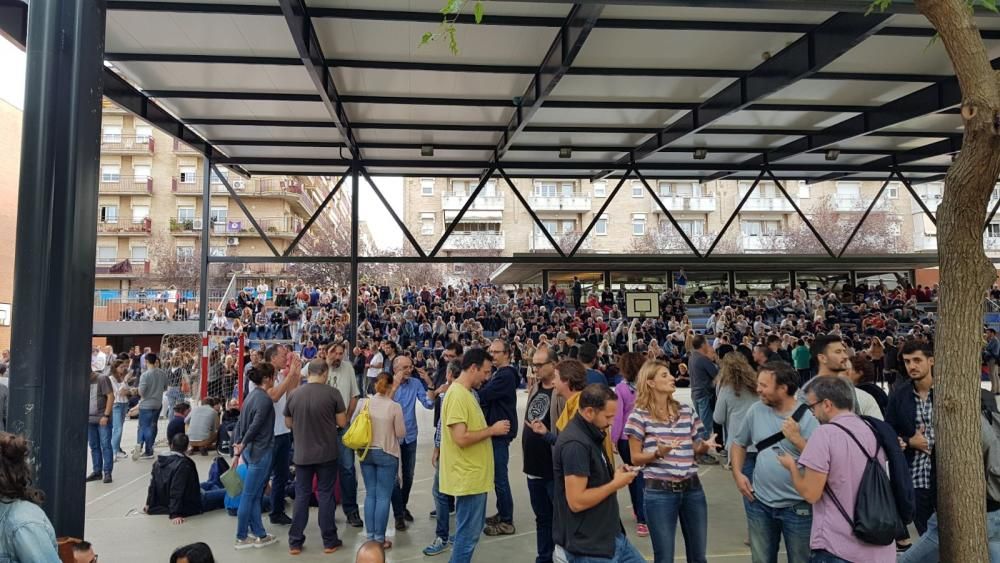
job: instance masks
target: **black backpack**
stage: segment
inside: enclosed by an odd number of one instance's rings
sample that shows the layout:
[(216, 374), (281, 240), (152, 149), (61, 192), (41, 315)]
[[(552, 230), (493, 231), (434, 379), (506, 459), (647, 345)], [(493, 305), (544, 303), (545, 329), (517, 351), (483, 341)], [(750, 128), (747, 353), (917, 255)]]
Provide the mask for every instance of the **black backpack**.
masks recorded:
[(849, 516), (831, 489), (826, 485), (825, 490), (839, 511), (852, 527), (853, 535), (865, 543), (876, 545), (889, 545), (895, 541), (898, 531), (903, 528), (904, 524), (898, 513), (896, 501), (887, 471), (878, 460), (878, 454), (881, 448), (877, 433), (868, 422), (863, 420), (872, 430), (876, 438), (875, 454), (869, 455), (858, 439), (845, 427), (834, 422), (829, 423), (839, 428), (849, 435), (866, 457), (867, 461), (856, 495), (853, 518)]

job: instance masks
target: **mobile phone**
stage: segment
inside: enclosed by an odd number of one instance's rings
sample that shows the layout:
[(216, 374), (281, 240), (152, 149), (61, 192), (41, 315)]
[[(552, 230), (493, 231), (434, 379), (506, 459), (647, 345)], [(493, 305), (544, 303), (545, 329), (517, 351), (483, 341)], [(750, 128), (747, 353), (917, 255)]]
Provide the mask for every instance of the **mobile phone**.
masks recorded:
[(771, 448), (778, 456), (785, 455), (785, 451), (779, 446), (776, 445)]

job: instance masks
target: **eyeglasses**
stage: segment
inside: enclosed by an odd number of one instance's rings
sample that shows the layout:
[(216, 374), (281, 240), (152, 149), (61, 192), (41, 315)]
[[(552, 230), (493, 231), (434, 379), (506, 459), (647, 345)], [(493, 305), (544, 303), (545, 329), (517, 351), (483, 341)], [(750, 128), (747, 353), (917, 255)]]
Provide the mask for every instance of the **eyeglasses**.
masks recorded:
[(532, 367), (536, 369), (540, 369), (553, 362), (549, 361), (545, 361), (547, 362), (539, 363), (531, 363)]
[(810, 404), (806, 405), (809, 410), (813, 411), (815, 407), (823, 402), (823, 400), (819, 400), (815, 402)]

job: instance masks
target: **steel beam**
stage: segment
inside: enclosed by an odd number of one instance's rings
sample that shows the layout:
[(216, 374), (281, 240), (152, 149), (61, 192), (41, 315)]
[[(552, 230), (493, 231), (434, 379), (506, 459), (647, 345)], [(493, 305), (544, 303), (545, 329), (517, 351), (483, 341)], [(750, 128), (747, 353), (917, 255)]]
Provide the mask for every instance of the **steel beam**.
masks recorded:
[(856, 226), (852, 231), (837, 256), (838, 259), (843, 257), (847, 249), (863, 225), (883, 194), (887, 187), (893, 179), (894, 173), (890, 173), (888, 177), (882, 184), (875, 197), (869, 205)]
[(780, 180), (768, 169), (766, 171), (771, 179), (791, 205), (799, 217), (816, 238), (821, 245), (831, 258), (836, 258), (836, 255), (812, 223), (799, 207), (792, 197), (788, 194)]
[(302, 62), (314, 84), (324, 105), (329, 113), (334, 123), (355, 159), (362, 158), (351, 124), (335, 84), (311, 19), (305, 0), (278, 0)]
[(582, 234), (580, 238), (576, 243), (568, 256), (570, 258), (574, 257), (590, 233), (607, 209), (626, 181), (634, 170), (634, 168), (629, 167), (626, 172), (621, 178), (611, 193), (609, 194), (604, 203), (595, 214), (588, 226)]
[(0, 0), (0, 36), (4, 37), (20, 48), (24, 49), (27, 31), (28, 6), (23, 0)]
[(473, 191), (471, 195), (448, 226), (440, 239), (429, 254), (430, 257), (435, 257), (438, 253), (473, 203), (494, 172), (496, 168), (490, 168), (482, 175), (477, 186)]
[[(229, 193), (235, 200), (237, 204), (256, 230), (270, 250), (277, 257), (280, 253), (272, 242), (264, 229), (263, 230), (250, 211), (246, 206), (239, 194), (233, 189), (228, 179), (219, 171), (217, 167), (213, 164), (211, 168), (223, 184)], [(210, 219), (207, 217), (203, 217), (203, 224)], [(206, 170), (206, 176), (210, 176), (210, 172)], [(205, 244), (203, 239), (203, 246)]]
[(523, 196), (507, 174), (503, 169), (498, 167), (497, 170), (503, 178), (511, 191), (519, 201), (531, 217), (537, 227), (561, 258), (565, 258), (566, 254), (551, 234)]
[(686, 135), (698, 132), (715, 121), (745, 108), (754, 102), (813, 74), (836, 59), (884, 26), (890, 16), (881, 14), (838, 13), (778, 52), (688, 113), (661, 130), (621, 158), (613, 168), (622, 168), (627, 162), (639, 162)]
[(284, 251), (283, 255), (287, 256), (291, 254), (300, 241), (325, 209), (325, 208), (340, 189), (348, 176), (351, 169), (340, 175), (340, 179), (331, 190), (329, 194), (323, 200), (297, 235)]
[(360, 203), (358, 169), (356, 162), (352, 162), (350, 171), (351, 179), (351, 223), (350, 256), (349, 255), (351, 292), (350, 303), (351, 307), (350, 312), (353, 322), (349, 323), (350, 340), (355, 346), (359, 345), (357, 334), (357, 327), (359, 323), (359, 308), (358, 304), (359, 292), (359, 241)]
[[(57, 536), (85, 537), (88, 393), (95, 279), (103, 58), (106, 17), (104, 3), (87, 0), (32, 0), (27, 18), (26, 72), (18, 196), (13, 295), (9, 405), (6, 430), (23, 436), (30, 446), (28, 464), (35, 470), (31, 484), (46, 493), (42, 507)], [(4, 534), (16, 532), (14, 521), (4, 522)]]
[(638, 169), (634, 169), (633, 171), (644, 186), (647, 192), (653, 199), (664, 214), (692, 252), (699, 258), (702, 256), (700, 252), (691, 241), (686, 233), (681, 228), (679, 224), (654, 191), (650, 185)]
[(199, 315), (198, 324), (200, 333), (206, 332), (208, 328), (208, 295), (209, 265), (208, 258), (210, 254), (211, 178), (212, 163), (210, 157), (203, 157), (202, 202), (201, 250), (199, 260), (200, 270), (199, 287)]
[(705, 254), (705, 257), (710, 256), (731, 225), (737, 218), (742, 209), (762, 179), (766, 175), (766, 171), (761, 170), (752, 184), (742, 198), (714, 240)]
[(912, 184), (902, 174), (898, 168), (893, 171), (894, 173), (904, 185), (911, 196), (916, 202), (935, 227), (937, 224), (935, 215), (929, 209), (915, 190)]
[(355, 165), (357, 169), (364, 177), (372, 189), (401, 231), (404, 236), (411, 244), (420, 258), (426, 258), (426, 254), (408, 228), (379, 189), (377, 185), (373, 180), (362, 163), (356, 161)]

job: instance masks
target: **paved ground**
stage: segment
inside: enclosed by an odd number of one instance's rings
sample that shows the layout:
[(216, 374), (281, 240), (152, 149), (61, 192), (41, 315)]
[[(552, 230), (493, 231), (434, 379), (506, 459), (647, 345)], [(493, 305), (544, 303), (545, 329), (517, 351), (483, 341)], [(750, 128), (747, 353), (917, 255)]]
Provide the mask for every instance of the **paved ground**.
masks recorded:
[[(144, 503), (152, 461), (125, 461), (116, 464), (113, 484), (87, 483), (87, 539), (95, 544), (102, 562), (166, 562), (174, 547), (196, 541), (209, 543), (220, 562), (293, 560), (298, 561), (353, 561), (353, 552), (364, 540), (364, 531), (346, 526), (342, 512), (337, 515), (338, 529), (345, 546), (334, 555), (324, 555), (319, 547), (315, 508), (307, 532), (306, 546), (301, 556), (293, 558), (287, 554), (287, 527), (270, 526), (265, 517), (266, 528), (282, 540), (277, 545), (258, 550), (233, 551), (232, 545), (235, 535), (235, 518), (219, 511), (192, 518), (182, 525), (173, 526), (166, 516), (148, 516), (138, 513)], [(729, 473), (717, 465), (701, 469), (709, 503), (709, 562), (744, 562), (750, 560), (749, 550), (743, 543), (746, 533), (743, 508)], [(427, 516), (433, 507), (430, 495), (433, 469), (430, 463), (432, 432), (432, 413), (417, 406), (420, 431), (418, 460), (410, 507), (417, 520), (408, 531), (395, 533), (393, 549), (389, 553), (389, 561), (447, 561), (448, 554), (425, 558), (420, 551), (434, 538), (434, 521)], [(511, 447), (511, 480), (514, 496), (516, 535), (493, 538), (483, 536), (473, 560), (485, 562), (531, 563), (535, 554), (535, 525), (521, 468), (521, 448)], [(652, 549), (649, 539), (635, 536), (631, 504), (627, 490), (618, 493), (623, 521), (632, 541), (651, 562)], [(135, 442), (136, 421), (126, 423), (123, 448), (129, 450)], [(202, 479), (207, 473), (211, 457), (195, 456)], [(683, 561), (683, 541), (678, 530), (677, 559)], [(523, 417), (526, 397), (522, 391), (519, 395), (519, 411)], [(494, 499), (491, 495), (487, 514), (495, 513)], [(364, 487), (361, 480), (358, 501), (363, 503)], [(690, 402), (686, 390), (681, 390), (680, 400)], [(160, 437), (165, 435), (165, 422), (161, 422)]]

